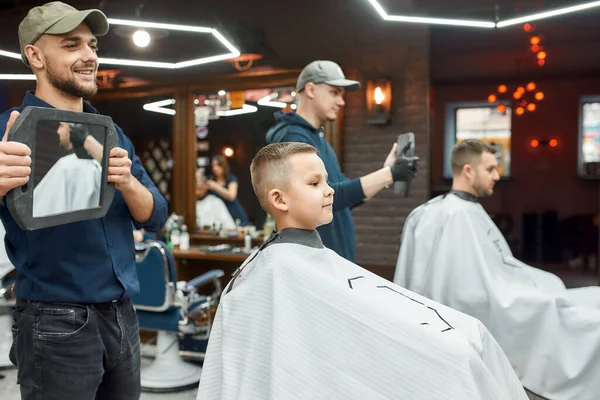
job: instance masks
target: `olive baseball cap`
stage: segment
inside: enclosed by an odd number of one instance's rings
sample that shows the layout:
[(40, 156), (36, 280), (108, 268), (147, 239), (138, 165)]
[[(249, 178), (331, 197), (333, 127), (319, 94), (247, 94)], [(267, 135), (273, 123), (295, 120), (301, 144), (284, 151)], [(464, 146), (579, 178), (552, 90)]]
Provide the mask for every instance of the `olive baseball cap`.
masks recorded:
[(80, 11), (69, 5), (58, 1), (54, 1), (31, 9), (23, 20), (19, 26), (18, 32), (22, 61), (29, 66), (24, 50), (27, 45), (34, 44), (43, 34), (53, 34), (58, 35), (67, 33), (78, 27), (82, 22), (86, 23), (94, 35), (100, 36), (108, 33), (109, 25), (106, 15), (101, 11), (96, 9), (84, 10)]
[(316, 84), (321, 83), (325, 83), (332, 86), (341, 87), (348, 91), (358, 90), (361, 84), (357, 81), (346, 79), (341, 67), (337, 63), (330, 61), (318, 60), (312, 62), (305, 67), (300, 74), (297, 83), (296, 89), (299, 93), (304, 89), (307, 83), (311, 82)]

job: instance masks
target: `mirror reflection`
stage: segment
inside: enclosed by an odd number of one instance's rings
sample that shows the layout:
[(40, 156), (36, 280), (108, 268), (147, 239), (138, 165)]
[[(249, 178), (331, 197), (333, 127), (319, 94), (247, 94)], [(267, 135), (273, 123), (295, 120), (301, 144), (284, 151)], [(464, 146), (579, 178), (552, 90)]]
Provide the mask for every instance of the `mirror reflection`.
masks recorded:
[(37, 124), (32, 175), (34, 188), (33, 197), (33, 218), (100, 207), (102, 168), (102, 159), (107, 128), (97, 125), (42, 120)]
[(294, 87), (279, 87), (235, 91), (201, 92), (193, 94), (196, 143), (197, 147), (196, 182), (195, 194), (196, 198), (196, 231), (234, 230), (240, 227), (262, 229), (266, 216), (252, 190), (249, 168), (253, 155), (266, 144), (265, 134), (275, 122), (274, 114), (279, 111), (287, 112), (296, 109)]
[(238, 177), (231, 172), (231, 168), (227, 158), (221, 155), (213, 155), (207, 177), (205, 168), (198, 168), (196, 174), (196, 195), (199, 199), (196, 206), (196, 218), (202, 224), (210, 226), (217, 225), (224, 229), (233, 229), (237, 226), (247, 226), (249, 222), (247, 214), (238, 197), (239, 181)]

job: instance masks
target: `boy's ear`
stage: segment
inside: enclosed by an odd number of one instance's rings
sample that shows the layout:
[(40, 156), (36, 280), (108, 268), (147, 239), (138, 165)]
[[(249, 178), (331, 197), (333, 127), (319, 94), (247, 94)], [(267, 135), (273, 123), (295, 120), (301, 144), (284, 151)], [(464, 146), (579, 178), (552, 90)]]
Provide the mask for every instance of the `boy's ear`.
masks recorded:
[(287, 212), (289, 208), (286, 202), (282, 191), (278, 189), (272, 189), (268, 195), (268, 199), (270, 204), (273, 209), (283, 212)]

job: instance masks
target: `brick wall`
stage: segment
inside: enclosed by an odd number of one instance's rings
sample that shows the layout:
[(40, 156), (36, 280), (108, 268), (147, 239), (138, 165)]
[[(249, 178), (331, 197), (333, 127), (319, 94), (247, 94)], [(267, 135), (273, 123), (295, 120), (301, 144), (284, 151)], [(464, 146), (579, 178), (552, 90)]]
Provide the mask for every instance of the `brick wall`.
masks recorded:
[(359, 63), (345, 65), (346, 70), (365, 83), (369, 78), (386, 77), (392, 81), (392, 103), (391, 124), (384, 126), (370, 125), (366, 124), (366, 111), (365, 90), (347, 96), (347, 103), (344, 116), (344, 171), (348, 177), (363, 176), (381, 167), (398, 134), (411, 131), (415, 133), (416, 141), (416, 152), (420, 159), (420, 167), (418, 176), (413, 182), (410, 196), (406, 198), (395, 195), (392, 188), (383, 191), (365, 204), (353, 210), (357, 241), (357, 262), (362, 265), (383, 267), (376, 272), (390, 278), (396, 262), (402, 228), (405, 218), (416, 207), (428, 199), (429, 193), (429, 72), (429, 58), (428, 35), (426, 30), (417, 30), (409, 44), (388, 42), (373, 46), (363, 54)]

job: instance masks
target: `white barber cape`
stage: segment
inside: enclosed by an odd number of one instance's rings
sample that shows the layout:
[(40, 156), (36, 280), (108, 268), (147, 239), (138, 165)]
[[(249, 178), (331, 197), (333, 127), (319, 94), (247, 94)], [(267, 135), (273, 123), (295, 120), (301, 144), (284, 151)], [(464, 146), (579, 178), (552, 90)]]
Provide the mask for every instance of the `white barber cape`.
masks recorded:
[(403, 289), (325, 249), (317, 232), (288, 229), (271, 236), (262, 250), (253, 253), (224, 291), (217, 312), (207, 348), (197, 400), (281, 400), (300, 399), (355, 400), (408, 399), (412, 400), (527, 399), (525, 392), (501, 349), (483, 325), (475, 319)]
[(214, 224), (220, 225), (221, 229), (236, 229), (236, 225), (235, 222), (223, 200), (211, 194), (208, 194), (202, 199), (196, 201), (196, 213), (197, 225), (198, 227), (207, 226), (211, 226)]
[(600, 400), (600, 287), (567, 290), (558, 277), (520, 262), (514, 258), (502, 234), (480, 204), (463, 192), (440, 196), (415, 209), (405, 222), (394, 281), (403, 287), (479, 319), (487, 328), (502, 347), (525, 387), (538, 395), (553, 400)]
[(33, 202), (33, 217), (42, 216), (99, 207), (102, 171), (101, 164), (94, 159), (80, 159), (73, 153), (59, 159), (46, 174), (34, 189)]

